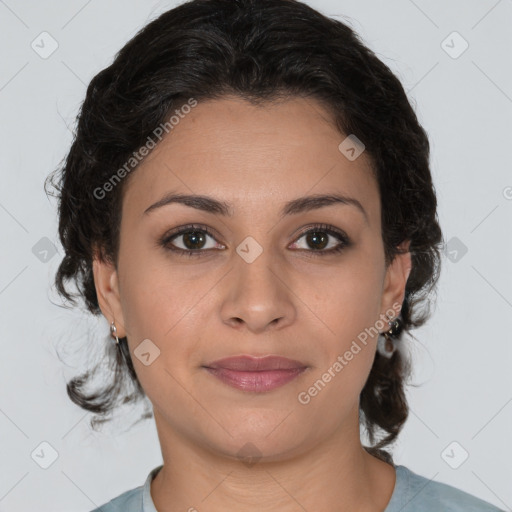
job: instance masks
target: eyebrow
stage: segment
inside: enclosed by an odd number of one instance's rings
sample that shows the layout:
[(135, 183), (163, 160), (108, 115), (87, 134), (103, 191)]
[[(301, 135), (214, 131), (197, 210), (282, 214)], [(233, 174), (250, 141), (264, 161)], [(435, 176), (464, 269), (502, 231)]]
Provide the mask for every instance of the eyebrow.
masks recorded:
[[(285, 203), (280, 212), (280, 219), (287, 215), (294, 215), (335, 204), (341, 204), (353, 206), (359, 210), (363, 215), (367, 223), (369, 223), (368, 214), (360, 202), (354, 198), (339, 194), (326, 194), (322, 195), (318, 194), (298, 198)], [(214, 214), (230, 217), (233, 215), (233, 209), (230, 203), (218, 200), (208, 196), (174, 193), (170, 192), (146, 209), (142, 215), (146, 215), (155, 210), (164, 206), (175, 203), (182, 204), (203, 211)]]

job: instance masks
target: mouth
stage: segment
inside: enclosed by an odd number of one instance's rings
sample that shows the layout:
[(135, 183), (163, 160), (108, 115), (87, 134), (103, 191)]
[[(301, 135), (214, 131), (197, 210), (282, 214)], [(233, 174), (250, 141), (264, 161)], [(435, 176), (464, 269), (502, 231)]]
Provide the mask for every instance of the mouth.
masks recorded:
[(249, 356), (238, 356), (218, 360), (203, 366), (209, 373), (226, 384), (244, 391), (260, 392), (269, 391), (280, 387), (293, 380), (310, 367), (298, 361), (278, 356), (255, 357)]

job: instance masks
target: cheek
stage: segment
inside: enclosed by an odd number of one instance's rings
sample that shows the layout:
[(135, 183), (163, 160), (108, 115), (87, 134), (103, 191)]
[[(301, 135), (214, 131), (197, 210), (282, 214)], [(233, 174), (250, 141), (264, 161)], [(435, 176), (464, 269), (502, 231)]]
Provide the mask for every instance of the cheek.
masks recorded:
[(318, 315), (330, 328), (340, 340), (347, 340), (357, 335), (367, 327), (374, 324), (378, 318), (382, 291), (383, 270), (381, 261), (360, 251), (353, 253), (340, 264), (334, 267), (319, 280), (304, 280), (304, 296), (314, 300), (314, 309)]
[(161, 349), (172, 345), (177, 336), (182, 337), (187, 329), (200, 324), (201, 318), (202, 298), (205, 293), (205, 286), (201, 286), (201, 282), (196, 280), (185, 280), (168, 269), (157, 269), (134, 273), (126, 279), (125, 298), (123, 309), (126, 319), (128, 332), (132, 335), (134, 341), (145, 338), (152, 338)]
[(374, 257), (368, 257), (360, 252), (329, 273), (329, 279), (322, 279), (321, 288), (318, 280), (306, 283), (302, 296), (309, 297), (312, 302), (310, 308), (328, 329), (321, 329), (325, 334), (320, 342), (319, 352), (323, 352), (320, 365), (315, 372), (315, 377), (329, 382), (328, 387), (355, 397), (364, 384), (373, 363), (377, 338), (376, 322), (379, 318), (382, 281), (382, 263)]
[(130, 353), (136, 374), (146, 394), (153, 404), (158, 405), (161, 400), (168, 407), (178, 407), (185, 398), (177, 392), (177, 382), (186, 382), (193, 354), (193, 346), (197, 343), (189, 327), (199, 321), (198, 313), (192, 306), (193, 301), (187, 298), (192, 294), (179, 286), (167, 286), (167, 276), (154, 271), (147, 274), (142, 273), (133, 275), (130, 280), (128, 298), (123, 310), (127, 318)]
[[(208, 278), (201, 279), (196, 276), (184, 276), (183, 269), (166, 261), (162, 257), (156, 258), (154, 253), (134, 248), (129, 257), (120, 262), (122, 308), (129, 340), (130, 351), (135, 369), (144, 388), (149, 388), (149, 394), (154, 386), (161, 388), (162, 380), (172, 378), (164, 372), (166, 368), (178, 378), (186, 374), (188, 366), (196, 363), (201, 354), (195, 349), (201, 340), (200, 336), (205, 316), (204, 308), (209, 306), (204, 296), (212, 284)], [(148, 347), (154, 362), (147, 366), (137, 357), (144, 346)], [(140, 344), (145, 340), (151, 341), (145, 345)]]
[(299, 403), (306, 404), (305, 411), (311, 418), (324, 415), (333, 421), (348, 416), (352, 408), (356, 407), (361, 392), (367, 379), (374, 360), (377, 340), (377, 336), (371, 327), (376, 319), (372, 312), (377, 310), (378, 302), (373, 296), (374, 291), (370, 288), (366, 289), (359, 286), (357, 290), (346, 286), (343, 293), (333, 296), (331, 302), (325, 304), (322, 310), (322, 319), (330, 330), (318, 340), (318, 364), (313, 370), (302, 391)]
[(120, 286), (123, 311), (128, 332), (134, 340), (154, 337), (157, 338), (156, 334), (168, 331), (177, 320), (176, 317), (183, 316), (187, 303), (194, 299), (194, 289), (189, 286), (179, 268), (167, 261), (162, 249), (150, 245), (155, 242), (149, 239), (147, 235), (134, 234), (125, 236), (125, 243), (120, 247), (119, 270), (121, 281)]

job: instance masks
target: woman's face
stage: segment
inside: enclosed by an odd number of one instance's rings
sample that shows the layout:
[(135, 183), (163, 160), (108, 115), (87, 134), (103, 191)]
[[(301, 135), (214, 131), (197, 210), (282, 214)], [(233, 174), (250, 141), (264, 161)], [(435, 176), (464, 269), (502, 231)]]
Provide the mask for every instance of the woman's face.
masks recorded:
[[(300, 453), (333, 436), (359, 436), (358, 399), (374, 360), (378, 331), (387, 330), (386, 312), (397, 314), (410, 268), (410, 254), (400, 256), (386, 269), (382, 242), (379, 192), (365, 151), (357, 158), (337, 148), (345, 139), (329, 121), (327, 112), (315, 101), (298, 98), (257, 107), (235, 97), (198, 103), (171, 131), (129, 178), (123, 201), (118, 269), (96, 260), (93, 268), (100, 304), (109, 322), (115, 319), (119, 337), (126, 336), (138, 378), (152, 403), (160, 437), (185, 439), (214, 452), (235, 457), (240, 453), (277, 459)], [(283, 385), (263, 392), (236, 388), (219, 379), (204, 367), (218, 359), (240, 355), (277, 355), (299, 361), (308, 368)], [(149, 208), (171, 194), (202, 196), (202, 201), (173, 202)], [(309, 196), (349, 197), (346, 202), (310, 201)], [(188, 226), (189, 234), (173, 236), (180, 228)], [(304, 234), (313, 227), (317, 234)], [(190, 255), (178, 249), (193, 251)]]

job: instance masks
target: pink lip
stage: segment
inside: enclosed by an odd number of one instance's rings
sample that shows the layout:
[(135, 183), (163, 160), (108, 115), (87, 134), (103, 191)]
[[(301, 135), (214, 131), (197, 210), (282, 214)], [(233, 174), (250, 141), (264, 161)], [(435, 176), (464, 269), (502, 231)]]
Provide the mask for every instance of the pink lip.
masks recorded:
[(204, 366), (210, 373), (225, 383), (236, 388), (247, 391), (255, 391), (259, 392), (272, 390), (289, 382), (295, 378), (305, 370), (307, 366), (297, 361), (277, 356), (269, 356), (258, 358), (250, 356), (241, 356), (221, 359)]
[(307, 368), (298, 368), (290, 370), (251, 371), (247, 372), (232, 370), (221, 368), (206, 368), (211, 374), (227, 384), (242, 390), (259, 392), (272, 390), (283, 385), (292, 380)]

